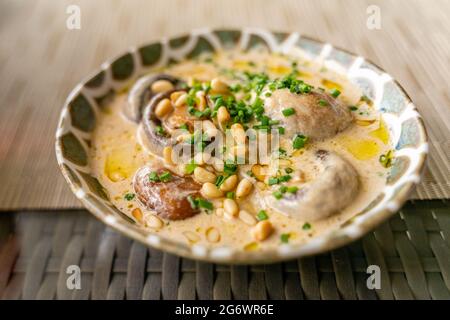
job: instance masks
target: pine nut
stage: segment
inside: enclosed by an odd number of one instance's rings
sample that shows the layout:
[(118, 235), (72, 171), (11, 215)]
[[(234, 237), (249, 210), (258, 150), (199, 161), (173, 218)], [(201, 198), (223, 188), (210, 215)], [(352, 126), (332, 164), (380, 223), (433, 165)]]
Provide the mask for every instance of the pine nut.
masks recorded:
[(133, 209), (131, 213), (134, 218), (139, 222), (142, 222), (142, 211), (138, 208), (134, 208), (136, 209)]
[(223, 196), (223, 194), (214, 184), (210, 182), (207, 182), (203, 184), (202, 187), (200, 191), (202, 195), (206, 198), (218, 198)]
[(266, 169), (263, 166), (256, 164), (254, 165), (253, 165), (251, 170), (257, 180), (262, 181), (264, 181), (266, 175), (265, 173)]
[(155, 114), (159, 119), (163, 119), (162, 118), (173, 110), (172, 104), (170, 100), (166, 98), (166, 99), (161, 100), (157, 105), (155, 110)]
[(206, 153), (200, 152), (198, 152), (194, 157), (194, 162), (199, 165), (203, 165), (207, 163), (211, 157), (211, 155)]
[(235, 215), (233, 215), (227, 211), (224, 211), (224, 217), (228, 220), (233, 220), (235, 217)]
[(226, 107), (223, 106), (219, 108), (217, 114), (217, 119), (219, 123), (224, 123), (230, 120), (230, 115)]
[(182, 233), (187, 239), (189, 242), (194, 243), (198, 242), (200, 240), (200, 236), (195, 233), (191, 231), (186, 231)]
[(202, 123), (203, 130), (207, 135), (209, 138), (214, 137), (217, 135), (218, 131), (216, 127), (212, 121), (208, 120), (204, 120)]
[(223, 203), (224, 210), (230, 215), (234, 217), (235, 216), (238, 214), (239, 210), (239, 208), (236, 202), (232, 199), (225, 199)]
[(269, 220), (264, 220), (259, 222), (258, 222), (256, 226), (252, 229), (252, 234), (256, 241), (262, 241), (269, 237), (272, 233), (273, 231), (273, 227)]
[(174, 86), (173, 85), (170, 81), (166, 80), (156, 80), (151, 86), (151, 91), (157, 93), (167, 92), (168, 91), (173, 90)]
[(224, 216), (224, 214), (225, 210), (222, 208), (218, 208), (215, 210), (215, 214), (220, 217)]
[(203, 183), (207, 182), (214, 183), (216, 179), (216, 175), (208, 171), (201, 167), (196, 167), (194, 170), (194, 177), (198, 182)]
[(156, 216), (154, 215), (149, 215), (146, 219), (146, 225), (151, 228), (155, 229), (159, 229), (163, 227), (163, 221)]
[(174, 165), (175, 164), (172, 159), (172, 147), (170, 146), (165, 146), (163, 150), (163, 157), (165, 162), (170, 165)]
[(212, 165), (214, 169), (218, 172), (223, 172), (224, 170), (224, 163), (221, 159), (215, 158), (213, 159), (212, 160)]
[(238, 179), (237, 175), (231, 175), (221, 184), (219, 188), (223, 191), (225, 192), (230, 191), (234, 189), (238, 181)]
[(205, 110), (206, 106), (206, 102), (205, 93), (202, 91), (198, 91), (196, 94), (197, 100), (198, 100), (197, 104), (198, 110), (203, 111)]
[(253, 186), (250, 180), (243, 178), (239, 183), (236, 190), (236, 196), (238, 199), (244, 197), (250, 193), (252, 189), (252, 185)]
[(214, 78), (211, 82), (211, 89), (213, 92), (220, 93), (227, 93), (229, 90), (228, 86), (226, 83), (219, 79), (218, 78)]
[(223, 200), (225, 199), (214, 199), (211, 201), (213, 204), (214, 208), (223, 208)]
[(183, 91), (176, 91), (172, 93), (171, 93), (170, 97), (171, 101), (175, 104), (175, 103), (180, 96), (186, 93)]
[(245, 223), (249, 225), (255, 225), (257, 222), (256, 218), (251, 214), (247, 211), (246, 210), (242, 210), (240, 211), (239, 212), (239, 218)]
[(175, 103), (175, 107), (180, 107), (186, 104), (187, 99), (188, 95), (185, 93), (182, 94), (177, 98)]
[(231, 134), (234, 139), (238, 145), (246, 144), (245, 143), (246, 135), (244, 129), (242, 125), (238, 123), (236, 123), (231, 126)]
[(219, 241), (220, 239), (220, 234), (219, 232), (216, 228), (212, 227), (211, 227), (206, 230), (206, 237), (209, 242), (214, 242), (214, 243)]

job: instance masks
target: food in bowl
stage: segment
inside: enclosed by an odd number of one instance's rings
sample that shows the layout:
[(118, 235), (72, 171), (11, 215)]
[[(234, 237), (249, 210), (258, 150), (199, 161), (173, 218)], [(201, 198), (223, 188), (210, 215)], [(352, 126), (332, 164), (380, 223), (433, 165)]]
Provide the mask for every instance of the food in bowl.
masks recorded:
[(209, 247), (231, 247), (241, 251), (269, 250), (284, 244), (300, 244), (332, 230), (337, 230), (345, 222), (366, 208), (383, 190), (393, 157), (389, 131), (374, 103), (344, 76), (326, 68), (319, 61), (311, 61), (299, 56), (270, 52), (263, 47), (246, 51), (225, 50), (180, 61), (143, 76), (130, 85), (129, 89), (115, 96), (105, 108), (106, 112), (98, 121), (91, 142), (90, 164), (92, 173), (107, 191), (113, 204), (143, 227), (164, 237), (190, 245), (200, 244)]

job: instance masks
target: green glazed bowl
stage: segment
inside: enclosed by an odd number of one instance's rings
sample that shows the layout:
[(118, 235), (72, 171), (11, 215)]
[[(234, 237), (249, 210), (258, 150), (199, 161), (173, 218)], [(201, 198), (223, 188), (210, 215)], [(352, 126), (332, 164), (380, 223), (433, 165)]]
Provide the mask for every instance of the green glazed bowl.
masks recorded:
[[(427, 135), (420, 115), (406, 93), (396, 81), (379, 67), (363, 58), (346, 51), (296, 33), (273, 32), (260, 29), (246, 28), (241, 30), (195, 30), (186, 35), (166, 39), (126, 51), (118, 57), (105, 62), (93, 74), (77, 85), (69, 95), (62, 110), (56, 134), (56, 154), (59, 167), (75, 195), (92, 214), (109, 226), (124, 234), (149, 246), (189, 258), (213, 262), (238, 264), (267, 263), (321, 253), (344, 245), (358, 239), (397, 212), (420, 179), (428, 151)], [(170, 62), (195, 57), (202, 53), (235, 48), (245, 50), (262, 44), (272, 51), (288, 53), (295, 46), (310, 60), (322, 60), (326, 67), (345, 75), (361, 89), (363, 93), (374, 101), (390, 131), (392, 146), (395, 150), (395, 158), (383, 192), (361, 212), (342, 224), (340, 228), (315, 237), (305, 244), (283, 244), (275, 249), (255, 252), (245, 252), (226, 246), (214, 248), (198, 245), (190, 246), (156, 234), (142, 227), (115, 207), (109, 199), (108, 192), (91, 173), (89, 159), (91, 134), (95, 129), (97, 121), (111, 97), (128, 86), (141, 75), (165, 66)]]

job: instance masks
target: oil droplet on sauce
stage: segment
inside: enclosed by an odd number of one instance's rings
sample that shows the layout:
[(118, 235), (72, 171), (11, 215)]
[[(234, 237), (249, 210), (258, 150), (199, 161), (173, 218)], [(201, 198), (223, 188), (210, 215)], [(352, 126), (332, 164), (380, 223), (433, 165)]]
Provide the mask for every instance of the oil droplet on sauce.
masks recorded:
[(138, 169), (138, 165), (134, 159), (131, 155), (135, 153), (135, 149), (132, 147), (123, 147), (114, 149), (107, 155), (104, 168), (105, 174), (111, 181), (116, 182), (121, 181), (127, 178), (134, 173)]
[(342, 86), (339, 84), (333, 81), (326, 79), (322, 79), (321, 84), (322, 82), (322, 85), (329, 89), (336, 89), (342, 91)]
[(279, 64), (277, 65), (272, 65), (268, 67), (269, 71), (275, 74), (282, 75), (289, 73), (292, 70), (288, 67), (283, 65), (279, 65)]
[(389, 140), (389, 132), (385, 123), (383, 122), (385, 121), (380, 121), (380, 123), (379, 128), (374, 130), (369, 133), (370, 135), (371, 136), (380, 140), (385, 144), (388, 144)]
[(374, 157), (379, 153), (380, 149), (379, 145), (376, 141), (369, 139), (356, 139), (349, 137), (343, 137), (341, 140), (341, 144), (346, 148), (348, 152), (352, 154), (356, 159), (361, 160), (368, 160)]
[(258, 243), (254, 242), (251, 242), (244, 246), (244, 250), (247, 251), (253, 251), (257, 250), (259, 246)]

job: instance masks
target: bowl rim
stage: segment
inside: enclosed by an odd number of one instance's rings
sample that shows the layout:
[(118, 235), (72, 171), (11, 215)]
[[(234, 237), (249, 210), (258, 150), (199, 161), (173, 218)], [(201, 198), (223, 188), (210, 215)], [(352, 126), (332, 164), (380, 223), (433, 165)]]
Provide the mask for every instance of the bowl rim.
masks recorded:
[[(267, 28), (241, 27), (243, 28), (209, 28), (193, 29), (189, 31), (151, 40), (136, 46), (132, 46), (104, 62), (75, 85), (68, 95), (60, 112), (56, 134), (55, 149), (57, 162), (61, 172), (73, 192), (82, 203), (85, 208), (99, 220), (115, 230), (147, 246), (186, 258), (212, 263), (243, 264), (259, 264), (280, 262), (323, 253), (336, 249), (359, 239), (371, 231), (396, 213), (405, 203), (416, 185), (422, 179), (406, 181), (391, 200), (395, 200), (399, 205), (388, 207), (388, 202), (372, 216), (362, 223), (356, 231), (348, 232), (343, 236), (337, 236), (333, 237), (332, 232), (324, 233), (319, 238), (327, 238), (326, 247), (316, 246), (303, 251), (297, 250), (294, 254), (282, 255), (275, 249), (265, 250), (262, 255), (259, 250), (256, 255), (249, 252), (227, 258), (216, 256), (197, 254), (193, 254), (193, 247), (161, 236), (155, 236), (149, 231), (145, 236), (143, 230), (133, 226), (119, 223), (117, 218), (105, 215), (102, 210), (91, 201), (78, 193), (83, 193), (83, 187), (77, 188), (71, 175), (63, 168), (64, 162), (59, 140), (61, 131), (63, 131), (64, 117), (68, 110), (68, 105), (84, 86), (96, 75), (108, 69), (115, 60), (129, 53), (134, 53), (136, 49), (168, 40), (192, 35), (196, 33), (221, 31), (228, 32), (260, 31), (264, 32), (290, 34), (296, 33), (302, 38), (323, 45), (330, 44), (317, 38), (294, 31), (280, 31)], [(420, 178), (425, 168), (426, 161), (428, 154), (429, 137), (422, 116), (406, 91), (396, 79), (391, 76), (391, 81), (403, 94), (407, 104), (412, 105), (412, 109), (420, 116), (414, 119), (418, 121), (418, 127), (422, 132), (424, 148), (420, 154), (420, 159), (411, 175), (416, 173)], [(343, 52), (355, 58), (361, 57), (369, 64), (375, 67), (381, 72), (390, 76), (383, 68), (369, 59), (360, 56), (347, 49), (332, 45), (333, 49)], [(316, 238), (312, 237), (310, 241), (295, 245), (297, 249), (305, 247)], [(343, 231), (346, 227), (342, 226), (334, 231)]]

